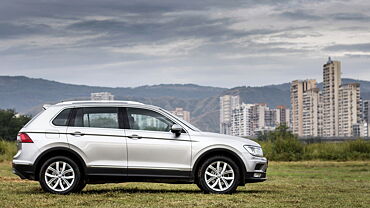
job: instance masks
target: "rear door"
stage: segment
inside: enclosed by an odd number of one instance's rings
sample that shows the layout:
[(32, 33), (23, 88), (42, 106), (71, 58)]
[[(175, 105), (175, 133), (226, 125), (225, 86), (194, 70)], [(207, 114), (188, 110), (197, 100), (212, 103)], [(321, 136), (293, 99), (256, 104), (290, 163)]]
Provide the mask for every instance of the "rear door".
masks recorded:
[(113, 107), (86, 107), (82, 108), (76, 108), (73, 113), (69, 126), (67, 129), (67, 135), (68, 141), (72, 148), (78, 149), (85, 157), (89, 174), (118, 175), (125, 174), (127, 166), (127, 159), (125, 131), (122, 127), (122, 117), (119, 108)]
[(129, 125), (125, 128), (127, 138), (128, 158), (128, 176), (171, 177), (190, 177), (191, 149), (191, 143), (189, 135), (185, 131), (178, 136), (177, 136), (169, 130), (175, 122), (165, 116), (153, 110), (138, 108), (126, 108), (126, 121)]

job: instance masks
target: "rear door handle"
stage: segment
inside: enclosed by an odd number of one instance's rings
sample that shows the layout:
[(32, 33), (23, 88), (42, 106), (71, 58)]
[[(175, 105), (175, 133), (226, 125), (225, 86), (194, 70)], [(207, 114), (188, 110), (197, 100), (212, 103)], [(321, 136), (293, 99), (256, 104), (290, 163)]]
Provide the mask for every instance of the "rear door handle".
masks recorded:
[(83, 136), (84, 134), (78, 131), (75, 132), (69, 134), (72, 134), (70, 135), (77, 136)]
[(135, 139), (141, 139), (142, 137), (136, 134), (134, 134), (129, 136), (128, 137), (128, 138)]

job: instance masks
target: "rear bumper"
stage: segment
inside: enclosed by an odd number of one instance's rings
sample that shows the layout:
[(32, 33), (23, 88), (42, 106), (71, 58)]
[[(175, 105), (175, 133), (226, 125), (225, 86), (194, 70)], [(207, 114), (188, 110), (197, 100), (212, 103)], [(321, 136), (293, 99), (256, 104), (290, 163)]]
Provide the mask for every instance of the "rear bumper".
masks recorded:
[(26, 179), (35, 180), (35, 178), (34, 169), (32, 165), (18, 164), (12, 163), (13, 173), (17, 175), (22, 179)]

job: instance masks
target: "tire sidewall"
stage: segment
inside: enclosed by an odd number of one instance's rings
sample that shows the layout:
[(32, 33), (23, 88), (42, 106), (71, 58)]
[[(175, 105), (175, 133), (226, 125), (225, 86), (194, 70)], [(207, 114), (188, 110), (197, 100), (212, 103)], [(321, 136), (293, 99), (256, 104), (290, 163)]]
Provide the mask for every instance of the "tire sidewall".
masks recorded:
[[(79, 188), (81, 177), (80, 170), (78, 166), (74, 161), (67, 157), (61, 156), (58, 156), (50, 158), (42, 164), (39, 174), (39, 182), (43, 190), (44, 190), (51, 193), (58, 194), (68, 194)], [(46, 183), (45, 178), (45, 174), (47, 167), (51, 164), (57, 161), (62, 161), (68, 163), (73, 169), (75, 173), (75, 178), (72, 186), (66, 190), (62, 191), (56, 191), (50, 188)]]
[[(239, 168), (235, 162), (231, 159), (229, 157), (223, 156), (214, 156), (204, 161), (199, 170), (198, 175), (198, 180), (199, 185), (205, 193), (225, 194), (229, 194), (235, 192), (238, 186), (240, 179), (240, 173)], [(223, 161), (227, 163), (233, 168), (234, 174), (235, 177), (232, 185), (227, 189), (223, 191), (216, 191), (210, 188), (206, 183), (206, 182), (204, 178), (207, 167), (215, 161)]]

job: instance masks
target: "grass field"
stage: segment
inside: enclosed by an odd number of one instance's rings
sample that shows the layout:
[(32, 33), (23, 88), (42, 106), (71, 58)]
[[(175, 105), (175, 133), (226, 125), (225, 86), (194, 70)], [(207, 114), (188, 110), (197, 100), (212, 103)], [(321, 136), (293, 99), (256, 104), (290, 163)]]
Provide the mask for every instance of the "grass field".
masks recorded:
[(21, 180), (11, 173), (11, 167), (10, 162), (0, 162), (0, 207), (229, 207), (346, 207), (370, 207), (370, 161), (338, 162), (308, 161), (310, 162), (271, 162), (268, 170), (269, 180), (263, 183), (249, 184), (244, 187), (239, 187), (237, 193), (230, 195), (220, 195), (204, 194), (200, 192), (196, 185), (178, 185), (147, 183), (130, 183), (95, 185), (87, 185), (82, 193), (63, 196), (44, 193), (36, 182)]

